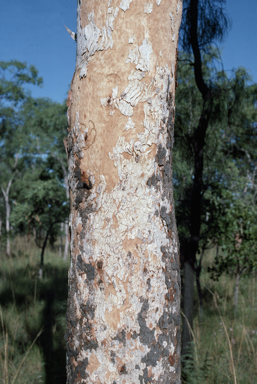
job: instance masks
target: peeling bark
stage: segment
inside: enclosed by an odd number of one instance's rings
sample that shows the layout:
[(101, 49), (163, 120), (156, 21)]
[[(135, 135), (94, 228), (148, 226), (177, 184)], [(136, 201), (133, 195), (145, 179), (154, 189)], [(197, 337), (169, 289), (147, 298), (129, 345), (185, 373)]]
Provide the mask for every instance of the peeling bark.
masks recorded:
[(77, 38), (77, 59), (76, 68), (68, 98), (68, 134), (67, 143), (71, 212), (69, 221), (71, 237), (71, 263), (69, 273), (69, 289), (66, 338), (67, 342), (67, 383), (135, 384), (152, 383), (180, 383), (180, 284), (178, 242), (174, 210), (172, 178), (172, 160), (176, 55), (178, 33), (181, 17), (181, 2), (176, 0), (137, 1), (133, 0), (106, 1), (78, 0)]

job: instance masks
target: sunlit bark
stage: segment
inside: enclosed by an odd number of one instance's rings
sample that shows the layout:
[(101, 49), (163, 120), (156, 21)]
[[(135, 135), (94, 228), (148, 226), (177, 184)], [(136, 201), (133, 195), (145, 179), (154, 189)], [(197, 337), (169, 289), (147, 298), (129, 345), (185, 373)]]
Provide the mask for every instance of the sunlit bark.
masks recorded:
[(67, 317), (67, 383), (135, 384), (148, 383), (180, 383), (180, 284), (178, 242), (174, 211), (171, 163), (172, 159), (175, 85), (176, 52), (182, 5), (180, 0), (158, 0), (154, 1), (130, 0), (108, 1), (78, 0), (77, 40), (77, 57), (76, 68), (68, 98), (68, 136), (66, 144), (68, 156), (71, 213), (69, 222), (71, 234), (71, 263), (69, 273), (69, 293)]

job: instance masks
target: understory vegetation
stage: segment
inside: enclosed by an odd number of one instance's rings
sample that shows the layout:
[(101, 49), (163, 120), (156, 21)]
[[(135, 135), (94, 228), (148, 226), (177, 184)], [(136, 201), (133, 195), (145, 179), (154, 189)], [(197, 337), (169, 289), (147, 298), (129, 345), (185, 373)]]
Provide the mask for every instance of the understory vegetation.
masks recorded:
[[(11, 243), (11, 256), (7, 259), (2, 251), (1, 257), (0, 286), (0, 300), (1, 304), (0, 315), (0, 382), (4, 384), (38, 384), (42, 383), (53, 384), (65, 384), (66, 380), (65, 373), (65, 319), (68, 284), (68, 269), (69, 261), (64, 261), (60, 255), (59, 238), (53, 246), (46, 246), (44, 274), (42, 279), (38, 279), (38, 271), (40, 263), (40, 252), (32, 237), (28, 243), (27, 238), (17, 236)], [(202, 275), (203, 311), (202, 318), (200, 318), (198, 298), (195, 290), (194, 326), (192, 340), (192, 354), (189, 359), (184, 358), (182, 372), (183, 382), (193, 384), (227, 384), (232, 383), (253, 384), (257, 382), (257, 276), (253, 273), (241, 279), (239, 288), (237, 312), (234, 314), (234, 295), (236, 280), (233, 276), (226, 274), (222, 275), (218, 282), (211, 280), (207, 270), (216, 256), (216, 249), (207, 250), (204, 258)]]

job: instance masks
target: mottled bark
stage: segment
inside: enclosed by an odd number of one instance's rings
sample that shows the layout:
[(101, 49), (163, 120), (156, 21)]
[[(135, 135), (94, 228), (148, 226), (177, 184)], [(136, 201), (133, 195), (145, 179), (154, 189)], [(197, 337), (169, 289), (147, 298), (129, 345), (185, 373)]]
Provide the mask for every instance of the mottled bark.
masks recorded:
[[(65, 233), (65, 244), (64, 251), (63, 260), (67, 260), (69, 252), (69, 225), (67, 220), (64, 225)], [(68, 178), (68, 174), (65, 168), (65, 175), (64, 179), (65, 183), (66, 195), (67, 200), (69, 200), (69, 187)]]
[(171, 162), (172, 158), (173, 136), (176, 54), (182, 4), (180, 0), (164, 0), (148, 1), (136, 0), (102, 1), (78, 0), (77, 40), (77, 57), (76, 68), (68, 98), (68, 137), (66, 142), (68, 157), (71, 213), (69, 222), (71, 235), (71, 263), (69, 273), (69, 290), (67, 320), (67, 383), (133, 384), (154, 383), (180, 383), (180, 282), (177, 234), (174, 211)]
[(12, 183), (13, 179), (9, 180), (6, 190), (5, 190), (2, 188), (1, 188), (5, 203), (6, 217), (6, 252), (7, 256), (10, 256), (10, 215), (11, 209), (9, 200), (9, 196), (10, 190)]

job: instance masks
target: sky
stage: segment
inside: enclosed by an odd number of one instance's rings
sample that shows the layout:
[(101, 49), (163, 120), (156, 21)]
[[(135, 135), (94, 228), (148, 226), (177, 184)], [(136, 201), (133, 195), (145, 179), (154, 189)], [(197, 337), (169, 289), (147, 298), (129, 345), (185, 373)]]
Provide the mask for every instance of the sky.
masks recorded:
[[(76, 10), (77, 0), (14, 0), (10, 1), (0, 0), (0, 61), (6, 61), (14, 59), (35, 65), (44, 81), (42, 88), (31, 86), (32, 97), (48, 97), (57, 102), (63, 102), (66, 98), (75, 67), (76, 51), (76, 45), (67, 32), (64, 25), (76, 32)], [(224, 69), (228, 71), (243, 65), (251, 74), (255, 83), (257, 80), (257, 0), (227, 0), (226, 10), (232, 21), (232, 27), (225, 40), (221, 45)]]

